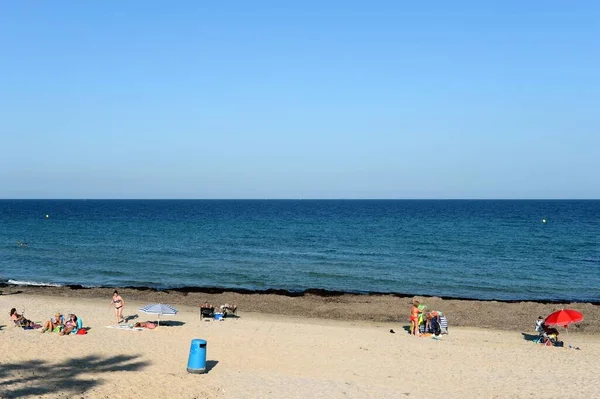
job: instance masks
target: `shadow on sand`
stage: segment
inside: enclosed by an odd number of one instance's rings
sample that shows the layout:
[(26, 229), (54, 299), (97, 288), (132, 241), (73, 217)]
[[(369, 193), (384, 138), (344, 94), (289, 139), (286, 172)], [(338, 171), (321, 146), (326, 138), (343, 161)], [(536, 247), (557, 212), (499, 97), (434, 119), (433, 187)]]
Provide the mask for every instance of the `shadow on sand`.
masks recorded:
[[(162, 320), (160, 320), (160, 327), (170, 327), (181, 326), (185, 325), (185, 323), (180, 321)], [(158, 323), (158, 320), (154, 320), (153, 323)]]
[(206, 366), (206, 373), (210, 372), (219, 362), (216, 360), (207, 360), (206, 363), (205, 368)]
[[(58, 396), (59, 392), (67, 397), (84, 395), (87, 391), (103, 383), (103, 374), (126, 371), (137, 371), (149, 366), (149, 362), (136, 360), (137, 356), (122, 355), (103, 358), (99, 356), (91, 355), (83, 357), (69, 358), (57, 363), (51, 363), (44, 360), (27, 361), (10, 363), (3, 362), (0, 366), (0, 398), (20, 398), (44, 395)], [(84, 378), (83, 374), (87, 374)]]
[(539, 334), (531, 334), (522, 332), (523, 339), (527, 341), (536, 342), (536, 344), (539, 338)]
[(139, 316), (136, 314), (132, 315), (130, 315), (125, 317), (125, 323), (129, 322), (131, 320), (137, 319)]

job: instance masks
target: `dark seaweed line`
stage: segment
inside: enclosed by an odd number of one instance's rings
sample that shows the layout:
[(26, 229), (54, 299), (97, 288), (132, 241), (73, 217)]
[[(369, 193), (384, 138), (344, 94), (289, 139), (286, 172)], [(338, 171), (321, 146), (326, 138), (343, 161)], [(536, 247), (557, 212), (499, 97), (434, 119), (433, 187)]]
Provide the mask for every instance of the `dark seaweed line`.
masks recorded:
[[(257, 290), (238, 288), (216, 287), (178, 287), (161, 289), (149, 287), (130, 286), (116, 287), (115, 288), (140, 291), (163, 292), (176, 292), (184, 294), (193, 293), (215, 294), (234, 293), (248, 295), (277, 295), (289, 297), (302, 297), (308, 295), (312, 295), (322, 297), (335, 297), (346, 295), (385, 296), (391, 296), (399, 298), (411, 298), (418, 296), (431, 299), (434, 295), (427, 295), (389, 292), (368, 291), (364, 292), (358, 291), (342, 291), (330, 290), (319, 288), (311, 288), (297, 291), (269, 288), (271, 289)], [(600, 301), (565, 300), (547, 299), (532, 300), (528, 299), (485, 299), (466, 297), (452, 296), (434, 296), (445, 300), (452, 300), (509, 303), (518, 303), (523, 302), (547, 304), (589, 303), (593, 305), (600, 305)], [(107, 286), (86, 287), (76, 284), (60, 286), (62, 287), (74, 290), (101, 289), (114, 289), (115, 287)], [(0, 283), (0, 287), (33, 287), (29, 285), (19, 285)]]

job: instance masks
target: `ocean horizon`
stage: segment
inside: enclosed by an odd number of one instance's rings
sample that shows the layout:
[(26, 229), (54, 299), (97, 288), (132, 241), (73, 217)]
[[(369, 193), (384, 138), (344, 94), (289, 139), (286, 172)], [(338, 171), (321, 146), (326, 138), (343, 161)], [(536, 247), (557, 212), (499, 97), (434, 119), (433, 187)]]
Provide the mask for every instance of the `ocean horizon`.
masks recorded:
[(185, 200), (88, 199), (66, 200), (0, 199), (0, 274), (4, 282), (11, 284), (98, 287), (131, 287), (161, 289), (202, 289), (215, 288), (256, 291), (278, 290), (293, 293), (315, 290), (334, 292), (420, 295), (491, 300), (522, 300), (600, 302), (600, 201), (591, 199), (574, 200), (410, 199), (375, 199)]

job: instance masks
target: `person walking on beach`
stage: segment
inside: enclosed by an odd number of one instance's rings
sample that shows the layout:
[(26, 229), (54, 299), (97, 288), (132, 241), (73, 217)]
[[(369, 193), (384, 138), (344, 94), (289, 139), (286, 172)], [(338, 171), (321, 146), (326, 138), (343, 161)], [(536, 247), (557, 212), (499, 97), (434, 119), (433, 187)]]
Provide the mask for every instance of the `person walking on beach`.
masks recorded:
[(125, 321), (125, 318), (123, 316), (123, 309), (125, 304), (123, 299), (119, 294), (117, 290), (115, 290), (112, 297), (111, 306), (114, 306), (115, 310), (115, 315), (117, 323), (118, 325), (121, 321)]

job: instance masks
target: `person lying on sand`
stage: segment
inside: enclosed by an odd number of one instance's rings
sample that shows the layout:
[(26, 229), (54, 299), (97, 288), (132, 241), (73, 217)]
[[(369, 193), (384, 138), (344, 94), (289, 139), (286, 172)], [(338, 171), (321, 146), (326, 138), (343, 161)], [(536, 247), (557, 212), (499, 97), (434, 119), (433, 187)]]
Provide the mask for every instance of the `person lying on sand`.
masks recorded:
[(15, 324), (16, 325), (22, 327), (33, 327), (34, 323), (31, 321), (25, 318), (24, 316), (17, 313), (16, 308), (12, 308), (10, 311), (10, 315), (11, 319)]
[(62, 329), (64, 325), (64, 318), (61, 314), (57, 312), (54, 318), (51, 319), (45, 322), (45, 324), (43, 325), (41, 333), (45, 333), (46, 331), (55, 332), (60, 332)]
[(134, 327), (139, 328), (139, 327), (143, 328), (152, 329), (156, 328), (157, 326), (155, 323), (148, 321), (144, 322), (136, 322), (134, 325)]

